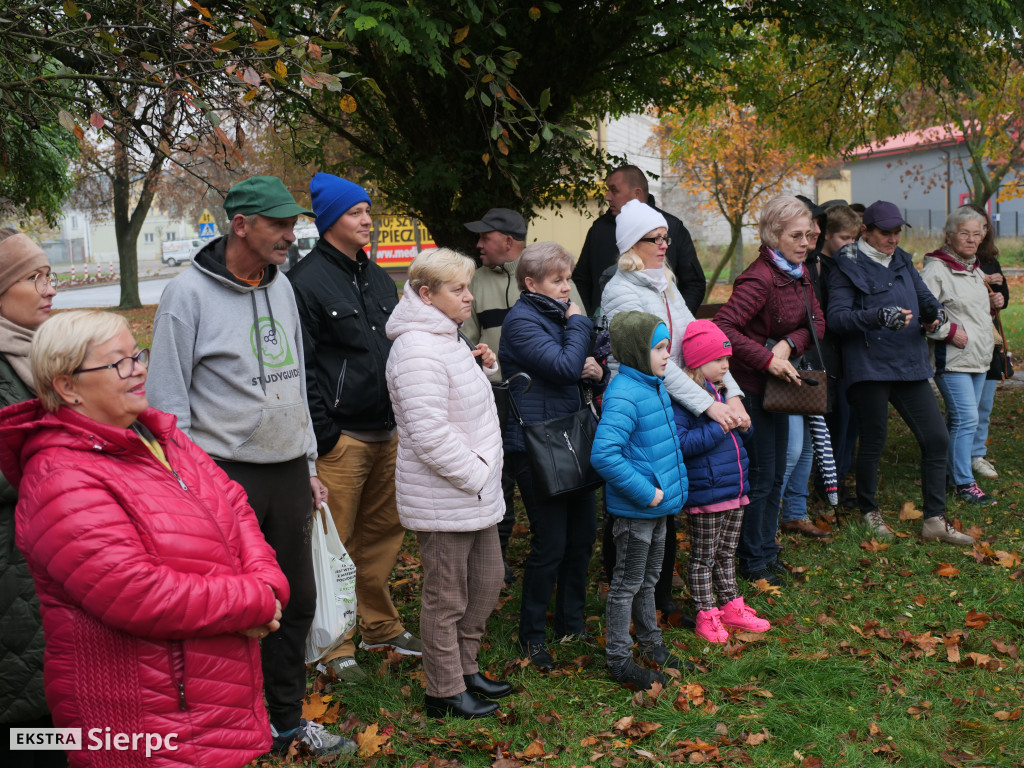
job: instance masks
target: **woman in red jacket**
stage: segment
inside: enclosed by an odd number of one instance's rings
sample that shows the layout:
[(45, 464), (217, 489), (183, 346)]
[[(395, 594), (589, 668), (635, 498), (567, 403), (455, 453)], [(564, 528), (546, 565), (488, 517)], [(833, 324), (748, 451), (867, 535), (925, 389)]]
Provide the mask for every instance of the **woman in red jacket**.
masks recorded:
[(817, 335), (822, 338), (826, 326), (804, 263), (816, 240), (810, 213), (804, 203), (793, 196), (779, 196), (766, 203), (758, 223), (762, 243), (758, 257), (736, 281), (730, 299), (713, 320), (723, 330), (733, 346), (731, 372), (744, 391), (754, 430), (748, 449), (750, 461), (750, 503), (745, 507), (738, 553), (740, 575), (752, 581), (763, 578), (771, 584), (782, 585), (788, 572), (778, 557), (779, 547), (775, 544), (788, 438), (788, 415), (764, 411), (762, 406), (765, 383), (769, 376), (800, 383), (793, 362), (813, 345), (807, 311), (813, 316)]
[(16, 515), (16, 543), (25, 555), (40, 597), (46, 644), (43, 679), (55, 726), (82, 729), (80, 749), (67, 752), (72, 766), (242, 766), (271, 747), (269, 724), (263, 703), (259, 640), (276, 630), (289, 587), (260, 531), (244, 492), (177, 428), (173, 417), (149, 408), (145, 391), (147, 350), (139, 350), (125, 321), (115, 314), (95, 312), (66, 312), (45, 323), (37, 334), (30, 356), (39, 399), (13, 405), (0, 412), (0, 470), (20, 491)]

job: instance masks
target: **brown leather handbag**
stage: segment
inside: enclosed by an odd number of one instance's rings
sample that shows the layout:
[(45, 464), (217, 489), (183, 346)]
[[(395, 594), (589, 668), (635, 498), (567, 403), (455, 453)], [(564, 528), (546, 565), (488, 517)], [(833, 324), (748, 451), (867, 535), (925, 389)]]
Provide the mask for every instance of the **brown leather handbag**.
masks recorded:
[[(828, 411), (828, 378), (827, 371), (823, 369), (798, 369), (800, 384), (780, 379), (768, 373), (764, 389), (762, 406), (764, 411), (801, 415), (825, 415)], [(809, 328), (818, 354), (818, 358), (823, 364), (824, 359), (816, 331), (805, 288), (801, 284), (801, 293), (805, 306), (809, 323)]]

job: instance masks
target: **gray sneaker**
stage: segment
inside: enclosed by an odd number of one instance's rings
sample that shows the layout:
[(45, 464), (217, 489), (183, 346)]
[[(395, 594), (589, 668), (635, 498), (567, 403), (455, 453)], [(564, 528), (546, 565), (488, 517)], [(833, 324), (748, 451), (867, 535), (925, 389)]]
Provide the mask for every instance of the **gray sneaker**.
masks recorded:
[(976, 543), (975, 539), (957, 530), (944, 515), (924, 519), (922, 525), (921, 538), (926, 541), (941, 541), (952, 544), (964, 546), (971, 546)]
[(422, 656), (422, 647), (421, 640), (407, 631), (404, 631), (398, 635), (385, 641), (370, 643), (363, 641), (360, 642), (360, 648), (367, 650), (382, 648), (390, 648), (402, 655)]
[(343, 656), (329, 661), (326, 665), (327, 669), (333, 670), (336, 680), (343, 683), (359, 685), (365, 682), (368, 678), (366, 674), (358, 664), (354, 658), (350, 656)]
[(358, 751), (358, 746), (354, 741), (328, 731), (322, 725), (302, 718), (299, 727), (290, 731), (279, 732), (272, 722), (271, 731), (273, 739), (272, 751), (279, 753), (285, 753), (294, 742), (298, 741), (306, 746), (312, 755), (317, 756), (344, 754), (352, 754)]
[(876, 509), (863, 514), (863, 523), (872, 533), (877, 539), (890, 539), (896, 536), (884, 520), (880, 511)]

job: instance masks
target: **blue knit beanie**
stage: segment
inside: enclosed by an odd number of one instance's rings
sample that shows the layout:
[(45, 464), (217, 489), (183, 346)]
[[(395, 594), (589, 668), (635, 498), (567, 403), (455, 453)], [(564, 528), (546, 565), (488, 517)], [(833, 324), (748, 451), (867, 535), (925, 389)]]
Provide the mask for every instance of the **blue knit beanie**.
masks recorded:
[(653, 350), (662, 340), (670, 340), (670, 336), (667, 327), (664, 323), (660, 323), (655, 329), (652, 336), (650, 348)]
[(347, 211), (362, 201), (372, 205), (368, 194), (362, 187), (352, 182), (334, 175), (320, 172), (315, 175), (310, 183), (312, 205), (316, 218), (316, 226), (321, 236)]

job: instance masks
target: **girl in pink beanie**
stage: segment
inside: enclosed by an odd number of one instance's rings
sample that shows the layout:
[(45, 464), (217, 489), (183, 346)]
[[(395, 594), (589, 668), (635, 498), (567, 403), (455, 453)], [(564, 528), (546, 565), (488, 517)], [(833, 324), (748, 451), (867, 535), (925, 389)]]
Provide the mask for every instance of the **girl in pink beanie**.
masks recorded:
[[(691, 595), (697, 610), (696, 635), (712, 643), (727, 643), (729, 628), (755, 632), (770, 630), (769, 622), (758, 617), (739, 595), (735, 570), (735, 557), (748, 490), (748, 460), (742, 439), (734, 430), (727, 431), (706, 415), (695, 415), (673, 403), (674, 418), (690, 482), (689, 496), (684, 510), (689, 516), (691, 545), (688, 574)], [(721, 403), (728, 396), (722, 384), (732, 352), (730, 341), (715, 324), (706, 320), (695, 320), (687, 325), (682, 342), (684, 372)]]

